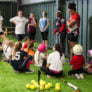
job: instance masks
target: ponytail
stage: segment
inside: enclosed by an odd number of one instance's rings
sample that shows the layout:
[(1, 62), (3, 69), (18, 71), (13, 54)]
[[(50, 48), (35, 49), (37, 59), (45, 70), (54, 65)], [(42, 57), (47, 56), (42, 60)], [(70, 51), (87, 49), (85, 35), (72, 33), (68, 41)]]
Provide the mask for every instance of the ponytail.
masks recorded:
[(16, 41), (13, 51), (12, 57), (14, 60), (15, 55), (16, 57), (16, 52), (21, 50), (22, 46), (22, 44), (19, 40), (17, 43)]
[(59, 44), (55, 44), (55, 46), (54, 46), (57, 52), (58, 51), (60, 54), (60, 59), (62, 55), (62, 49), (60, 45)]

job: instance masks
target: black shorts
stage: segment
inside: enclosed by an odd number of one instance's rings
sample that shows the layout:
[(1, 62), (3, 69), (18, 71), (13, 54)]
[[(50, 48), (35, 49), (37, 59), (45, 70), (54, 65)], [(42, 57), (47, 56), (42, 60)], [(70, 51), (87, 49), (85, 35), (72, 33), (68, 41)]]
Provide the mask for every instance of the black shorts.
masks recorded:
[(69, 33), (67, 34), (68, 40), (70, 40), (72, 42), (78, 42), (78, 35), (77, 35), (73, 33)]
[(3, 35), (5, 33), (1, 32), (0, 31), (0, 35)]
[(48, 31), (44, 32), (41, 32), (42, 38), (43, 40), (47, 40), (48, 36)]
[(16, 34), (16, 39), (17, 37), (18, 41), (22, 41), (24, 38), (24, 34)]
[(30, 40), (35, 40), (35, 37), (36, 33), (29, 33), (28, 35), (30, 38)]

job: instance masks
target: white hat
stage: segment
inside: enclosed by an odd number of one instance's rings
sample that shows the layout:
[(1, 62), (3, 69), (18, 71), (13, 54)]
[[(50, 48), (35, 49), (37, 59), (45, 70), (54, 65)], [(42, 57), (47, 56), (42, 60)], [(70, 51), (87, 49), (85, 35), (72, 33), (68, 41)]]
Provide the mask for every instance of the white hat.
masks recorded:
[(82, 55), (83, 49), (81, 45), (79, 44), (78, 44), (74, 46), (73, 49), (73, 53), (76, 55)]

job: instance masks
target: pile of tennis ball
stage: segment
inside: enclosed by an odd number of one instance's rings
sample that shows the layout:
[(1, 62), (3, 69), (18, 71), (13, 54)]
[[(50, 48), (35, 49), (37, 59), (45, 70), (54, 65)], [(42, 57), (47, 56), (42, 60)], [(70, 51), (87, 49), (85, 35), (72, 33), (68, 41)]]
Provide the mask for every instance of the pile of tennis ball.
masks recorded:
[[(42, 80), (40, 80), (40, 91), (47, 90), (51, 89), (51, 88), (55, 87), (56, 92), (57, 91), (60, 91), (61, 90), (61, 86), (60, 83), (56, 83), (53, 87), (53, 84), (51, 83), (46, 83), (46, 81)], [(39, 85), (38, 87), (38, 82), (34, 81), (36, 80), (31, 80), (31, 83), (26, 84), (26, 88), (32, 90), (34, 90), (38, 89)]]

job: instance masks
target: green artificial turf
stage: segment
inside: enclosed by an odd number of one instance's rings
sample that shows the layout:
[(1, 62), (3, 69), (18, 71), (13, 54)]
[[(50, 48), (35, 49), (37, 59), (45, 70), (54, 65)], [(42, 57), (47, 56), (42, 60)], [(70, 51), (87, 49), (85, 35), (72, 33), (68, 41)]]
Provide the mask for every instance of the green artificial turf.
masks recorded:
[[(30, 69), (34, 69), (35, 71), (34, 73), (30, 74), (21, 73), (17, 74), (13, 71), (12, 67), (10, 65), (9, 66), (7, 62), (2, 62), (2, 60), (0, 60), (0, 92), (38, 92), (38, 90), (30, 90), (26, 89), (25, 84), (26, 86), (26, 84), (31, 82), (31, 80), (36, 80), (37, 82), (38, 74), (37, 76), (37, 71), (40, 69), (38, 68), (33, 65), (30, 66)], [(69, 65), (69, 63), (65, 63), (64, 68), (64, 75), (61, 77), (65, 80), (72, 83), (73, 84), (80, 88), (81, 92), (91, 92), (92, 88), (91, 89), (92, 85), (92, 76), (90, 75), (88, 75), (84, 74), (85, 78), (82, 80), (78, 80), (70, 76), (69, 77), (67, 73), (69, 72), (68, 71), (72, 68)], [(65, 84), (58, 78), (47, 78), (47, 77), (42, 71), (41, 75), (41, 79), (46, 81), (47, 83), (50, 82), (54, 85), (53, 86), (56, 84), (54, 83), (60, 82), (61, 84), (61, 91), (59, 92), (74, 92), (74, 90)], [(51, 90), (45, 90), (40, 92), (57, 92), (53, 89), (55, 89), (54, 87), (50, 89)], [(36, 48), (34, 49), (37, 49), (38, 43), (35, 43), (34, 47)], [(51, 51), (52, 50), (49, 50), (49, 54)]]

